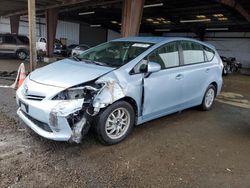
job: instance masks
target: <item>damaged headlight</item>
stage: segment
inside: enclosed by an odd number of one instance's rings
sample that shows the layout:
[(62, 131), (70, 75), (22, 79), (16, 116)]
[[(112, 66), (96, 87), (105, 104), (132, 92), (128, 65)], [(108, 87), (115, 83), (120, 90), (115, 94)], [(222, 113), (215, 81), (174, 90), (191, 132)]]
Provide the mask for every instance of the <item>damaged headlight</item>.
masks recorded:
[(65, 89), (67, 90), (62, 91), (54, 97), (53, 98), (52, 100), (67, 100), (80, 99), (84, 98), (89, 99), (96, 95), (96, 94), (103, 86), (103, 84), (91, 84), (93, 85), (89, 85), (79, 86), (80, 85), (71, 88)]

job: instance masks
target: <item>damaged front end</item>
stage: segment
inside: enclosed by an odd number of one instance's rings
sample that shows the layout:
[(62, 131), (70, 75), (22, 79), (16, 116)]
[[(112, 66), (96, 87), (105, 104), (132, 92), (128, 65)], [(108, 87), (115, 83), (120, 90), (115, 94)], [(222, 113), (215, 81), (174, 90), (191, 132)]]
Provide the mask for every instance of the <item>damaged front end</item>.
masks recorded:
[(68, 141), (73, 142), (80, 143), (83, 136), (87, 134), (89, 130), (94, 116), (96, 116), (100, 111), (100, 109), (104, 108), (118, 100), (125, 97), (125, 92), (121, 85), (115, 80), (111, 78), (107, 78), (105, 79), (101, 79), (86, 83), (75, 86), (67, 89), (61, 92), (51, 99), (54, 100), (60, 100), (61, 102), (56, 105), (51, 111), (49, 115), (49, 120), (50, 124), (54, 131), (60, 131), (59, 126), (61, 123), (65, 123), (65, 118), (72, 131), (72, 133), (70, 140)]

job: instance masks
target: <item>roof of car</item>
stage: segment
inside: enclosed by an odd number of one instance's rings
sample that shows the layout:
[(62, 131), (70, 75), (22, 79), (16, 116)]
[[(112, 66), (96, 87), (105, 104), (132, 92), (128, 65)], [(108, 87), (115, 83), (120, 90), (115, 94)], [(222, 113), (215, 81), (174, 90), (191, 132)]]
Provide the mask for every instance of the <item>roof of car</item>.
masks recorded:
[(158, 43), (163, 41), (164, 40), (169, 40), (169, 38), (165, 37), (127, 37), (125, 38), (121, 38), (113, 40), (114, 41), (128, 41), (139, 42), (154, 43)]
[(153, 37), (131, 37), (121, 38), (113, 40), (114, 41), (127, 41), (140, 42), (155, 43), (155, 44), (158, 43), (165, 41), (166, 43), (166, 41), (175, 40), (186, 40), (195, 41), (202, 42), (195, 39), (182, 37), (157, 37), (151, 36)]
[(206, 45), (210, 47), (210, 48), (214, 48), (214, 46), (208, 43), (203, 42), (192, 38), (178, 37), (157, 37), (154, 36), (150, 37), (131, 37), (121, 38), (113, 40), (114, 41), (125, 41), (136, 42), (151, 43), (156, 44), (158, 43), (171, 41), (176, 40), (185, 40), (201, 43)]

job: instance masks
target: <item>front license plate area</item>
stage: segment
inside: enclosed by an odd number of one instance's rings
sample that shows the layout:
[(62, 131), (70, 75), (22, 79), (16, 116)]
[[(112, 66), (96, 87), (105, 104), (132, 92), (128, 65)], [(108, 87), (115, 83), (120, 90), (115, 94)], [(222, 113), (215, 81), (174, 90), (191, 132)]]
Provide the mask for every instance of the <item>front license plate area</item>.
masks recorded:
[(29, 113), (29, 108), (28, 104), (27, 104), (24, 102), (20, 100), (19, 101), (19, 106), (21, 109), (23, 111), (27, 113)]

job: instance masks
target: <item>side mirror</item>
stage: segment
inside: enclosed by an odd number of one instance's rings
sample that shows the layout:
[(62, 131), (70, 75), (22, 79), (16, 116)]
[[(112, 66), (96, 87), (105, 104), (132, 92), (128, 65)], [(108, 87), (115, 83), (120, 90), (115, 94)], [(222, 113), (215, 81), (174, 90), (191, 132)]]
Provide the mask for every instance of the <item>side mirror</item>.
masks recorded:
[(149, 61), (148, 64), (148, 73), (150, 73), (157, 72), (161, 70), (161, 66), (157, 63)]

